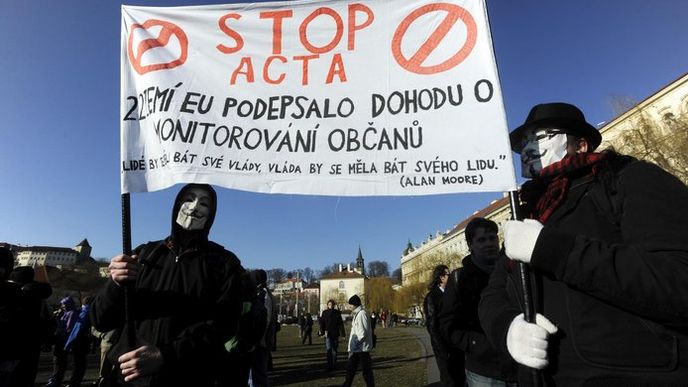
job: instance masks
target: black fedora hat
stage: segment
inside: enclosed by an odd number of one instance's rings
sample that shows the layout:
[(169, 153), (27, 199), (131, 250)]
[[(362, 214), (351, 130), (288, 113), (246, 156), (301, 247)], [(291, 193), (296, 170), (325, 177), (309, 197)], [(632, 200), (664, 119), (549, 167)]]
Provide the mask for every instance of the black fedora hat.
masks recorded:
[(558, 103), (547, 103), (535, 105), (530, 111), (523, 125), (518, 127), (510, 133), (511, 149), (515, 152), (520, 153), (521, 149), (522, 137), (527, 129), (538, 128), (558, 128), (566, 130), (567, 133), (580, 137), (586, 138), (592, 151), (601, 143), (602, 137), (598, 130), (593, 126), (587, 122), (582, 111), (575, 106), (567, 103), (556, 102)]

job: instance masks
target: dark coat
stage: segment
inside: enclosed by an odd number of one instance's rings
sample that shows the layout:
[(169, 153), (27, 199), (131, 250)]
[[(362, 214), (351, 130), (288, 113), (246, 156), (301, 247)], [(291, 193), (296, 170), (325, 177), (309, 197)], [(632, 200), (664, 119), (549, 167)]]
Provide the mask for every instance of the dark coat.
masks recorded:
[[(597, 382), (608, 386), (669, 385), (685, 385), (688, 380), (688, 233), (688, 190), (685, 185), (655, 165), (635, 161), (623, 167), (606, 170), (612, 178), (604, 183), (600, 179), (584, 178), (572, 182), (565, 201), (547, 221), (536, 243), (531, 262), (534, 276), (536, 310), (558, 326), (559, 333), (550, 339), (550, 365), (544, 374), (559, 386), (576, 386)], [(486, 334), (506, 353), (506, 335), (510, 323), (521, 311), (522, 295), (515, 262), (504, 259), (498, 263), (481, 300), (480, 317)]]
[[(152, 386), (212, 386), (219, 370), (227, 364), (217, 364), (226, 358), (224, 343), (236, 334), (238, 322), (242, 311), (241, 274), (243, 270), (237, 257), (216, 243), (207, 240), (207, 236), (215, 214), (214, 209), (203, 231), (197, 232), (182, 231), (174, 221), (185, 191), (195, 185), (186, 185), (178, 195), (173, 209), (172, 235), (166, 239), (139, 246), (134, 252), (141, 265), (130, 300), (136, 332), (137, 347), (145, 343), (154, 345), (161, 350), (164, 365), (157, 375), (143, 383)], [(94, 299), (91, 308), (91, 316), (94, 328), (102, 332), (117, 329), (121, 331), (124, 326), (124, 288), (109, 280)], [(126, 344), (128, 340), (124, 331), (113, 347), (109, 356), (115, 365), (118, 355), (131, 350)], [(215, 204), (214, 191), (210, 190)]]
[(474, 264), (470, 255), (462, 260), (463, 267), (452, 272), (444, 293), (441, 311), (438, 316), (440, 329), (443, 338), (454, 348), (459, 349), (465, 353), (465, 368), (470, 371), (484, 376), (505, 381), (515, 381), (517, 377), (516, 363), (507, 355), (498, 350), (488, 341), (478, 318), (478, 307), (483, 289), (487, 286), (489, 275), (481, 270)]
[(441, 336), (439, 329), (439, 325), (438, 316), (440, 312), (442, 303), (443, 293), (438, 286), (434, 286), (425, 296), (423, 304), (423, 311), (426, 321), (426, 327), (431, 339), (431, 344), (436, 355), (439, 356), (447, 357), (448, 353), (448, 350)]
[(327, 336), (331, 338), (337, 338), (341, 336), (345, 336), (344, 326), (340, 311), (336, 309), (327, 309), (322, 312), (319, 322), (320, 331), (323, 335), (327, 331)]
[[(224, 343), (236, 333), (238, 321), (241, 313), (240, 264), (234, 254), (211, 242), (194, 250), (177, 255), (163, 240), (153, 244), (153, 250), (138, 257), (144, 263), (136, 281), (134, 293), (132, 297), (134, 318), (138, 343), (146, 342), (155, 345), (162, 351), (164, 366), (159, 375), (149, 383), (153, 386), (209, 386), (218, 366), (213, 363), (224, 355)], [(112, 281), (108, 281), (104, 288), (95, 297), (91, 312), (94, 327), (101, 332), (124, 327), (124, 290)], [(126, 338), (123, 334), (113, 348), (121, 348)]]

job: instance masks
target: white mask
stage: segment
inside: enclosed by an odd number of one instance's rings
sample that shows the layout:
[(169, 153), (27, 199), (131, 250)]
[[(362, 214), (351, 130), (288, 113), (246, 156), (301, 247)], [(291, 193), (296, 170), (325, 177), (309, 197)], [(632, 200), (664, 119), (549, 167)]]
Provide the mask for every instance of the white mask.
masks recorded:
[(522, 176), (526, 178), (531, 178), (537, 175), (542, 169), (563, 159), (567, 153), (567, 135), (563, 130), (555, 128), (543, 128), (527, 130), (523, 137), (523, 145), (521, 151), (521, 164)]
[(210, 207), (212, 200), (205, 190), (198, 188), (191, 188), (184, 196), (177, 216), (176, 223), (184, 229), (187, 230), (199, 230), (203, 229), (210, 215), (211, 210)]

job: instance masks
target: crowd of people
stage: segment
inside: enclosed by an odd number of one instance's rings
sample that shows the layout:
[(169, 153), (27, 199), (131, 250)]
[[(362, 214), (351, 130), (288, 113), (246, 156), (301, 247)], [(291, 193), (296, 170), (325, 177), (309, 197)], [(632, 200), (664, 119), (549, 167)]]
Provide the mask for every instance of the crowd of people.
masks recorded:
[[(470, 253), (454, 271), (446, 265), (436, 266), (422, 307), (443, 386), (685, 386), (688, 375), (688, 292), (681, 279), (688, 278), (688, 187), (655, 165), (610, 151), (596, 152), (602, 137), (575, 106), (561, 102), (534, 106), (523, 124), (510, 133), (511, 147), (521, 158), (523, 176), (529, 179), (520, 189), (520, 211), (524, 217), (503, 223), (503, 248), (497, 223), (480, 217), (470, 220), (464, 231)], [(12, 252), (0, 248), (0, 323), (0, 386), (33, 386), (41, 348), (53, 347), (54, 371), (46, 387), (62, 386), (70, 355), (73, 367), (69, 386), (80, 386), (92, 336), (101, 338), (101, 386), (137, 385), (158, 386), (267, 386), (280, 323), (264, 270), (246, 271), (236, 255), (208, 239), (217, 211), (217, 196), (211, 185), (189, 184), (181, 189), (172, 206), (171, 230), (166, 238), (138, 246), (131, 255), (117, 254), (109, 264), (110, 279), (97, 293), (78, 302), (68, 295), (52, 313), (46, 302), (52, 291), (50, 285), (34, 281), (33, 268), (13, 266)], [(348, 356), (343, 386), (350, 386), (360, 366), (366, 386), (375, 386), (371, 352), (376, 345), (375, 326), (394, 327), (399, 317), (384, 310), (367, 312), (358, 294), (348, 300), (352, 321), (346, 345)], [(333, 299), (317, 318), (318, 336), (324, 338), (326, 371), (336, 370), (340, 338), (347, 337), (341, 312)], [(299, 318), (301, 343), (311, 345), (314, 317), (308, 313)]]

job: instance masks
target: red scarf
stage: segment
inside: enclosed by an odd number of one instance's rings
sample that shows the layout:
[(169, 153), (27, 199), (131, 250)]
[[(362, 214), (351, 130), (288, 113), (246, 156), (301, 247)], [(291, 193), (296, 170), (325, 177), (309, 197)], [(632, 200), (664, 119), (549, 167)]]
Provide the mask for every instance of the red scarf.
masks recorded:
[(579, 153), (572, 156), (567, 156), (563, 159), (542, 169), (536, 178), (525, 183), (521, 190), (521, 196), (526, 208), (526, 213), (529, 218), (536, 219), (544, 224), (552, 214), (564, 201), (568, 192), (572, 178), (593, 175), (597, 174), (601, 166), (600, 162), (607, 158), (605, 153)]

